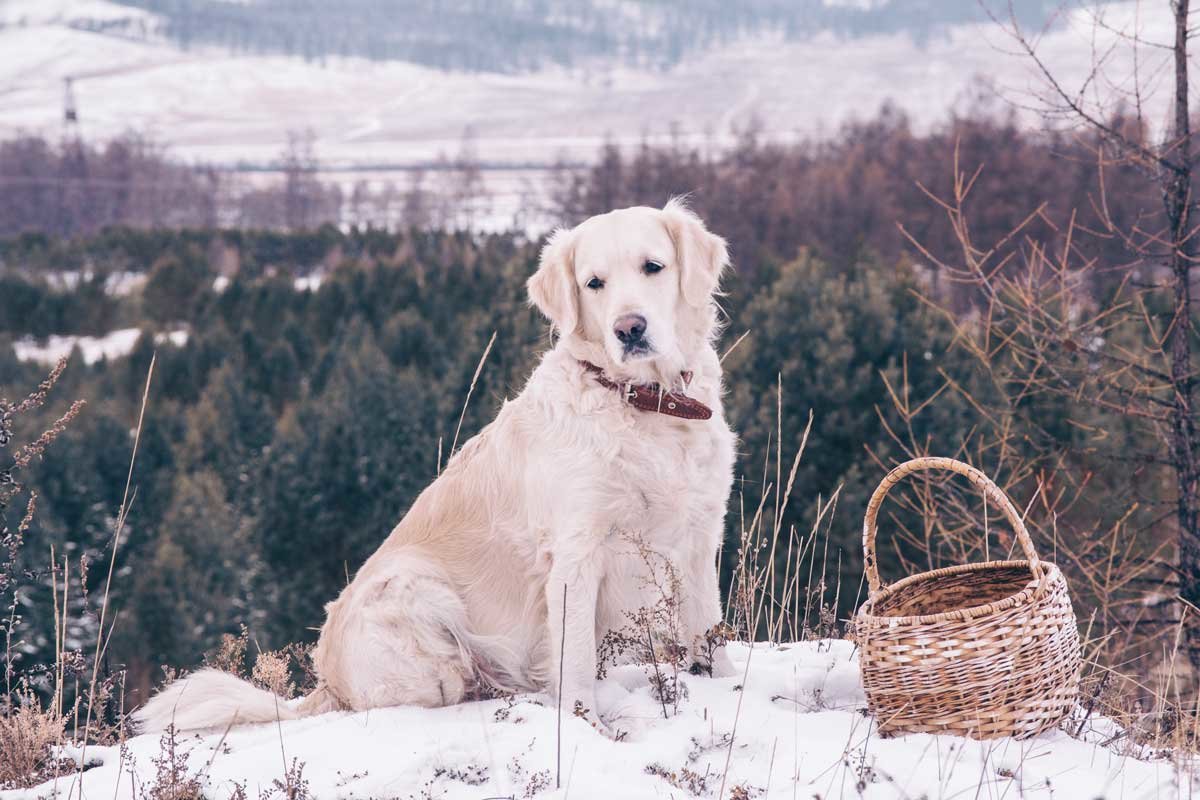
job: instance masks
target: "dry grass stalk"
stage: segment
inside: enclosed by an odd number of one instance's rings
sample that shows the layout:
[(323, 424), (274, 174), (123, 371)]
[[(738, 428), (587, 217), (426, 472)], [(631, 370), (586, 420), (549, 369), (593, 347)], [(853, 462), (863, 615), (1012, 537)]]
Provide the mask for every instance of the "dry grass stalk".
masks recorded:
[[(493, 331), (477, 365), (468, 389), (456, 428), (449, 454), (451, 458), (457, 450), (457, 443), (463, 422), (471, 397), (488, 356), (496, 339), (497, 332)], [(439, 452), (439, 474), (441, 461)]]
[(278, 696), (288, 699), (294, 698), (297, 689), (291, 678), (290, 660), (287, 654), (281, 651), (266, 651), (258, 654), (251, 675), (252, 682)]
[[(15, 673), (15, 648), (20, 623), (19, 598), (25, 576), (20, 565), (20, 554), (35, 517), (37, 494), (29, 491), (23, 515), (14, 530), (4, 521), (0, 523), (0, 596), (6, 600), (0, 626), (4, 634), (5, 695), (0, 700), (0, 789), (30, 785), (74, 769), (74, 764), (52, 756), (52, 747), (63, 743), (68, 720), (64, 713), (62, 697), (70, 657), (64, 651), (60, 618), (57, 607), (59, 597), (55, 583), (55, 663), (51, 679), (53, 698), (49, 708), (43, 709), (26, 676)], [(26, 489), (19, 474), (36, 458), (40, 457), (83, 408), (83, 401), (75, 401), (68, 410), (32, 441), (16, 448), (8, 464), (0, 468), (0, 520), (6, 520), (3, 511)], [(37, 389), (18, 402), (0, 399), (0, 450), (11, 447), (16, 418), (43, 405), (66, 367), (65, 357), (54, 368)], [(65, 587), (62, 599), (65, 608), (67, 598)], [(52, 553), (52, 574), (55, 560)]]
[[(31, 693), (17, 697), (18, 703), (0, 706), (0, 790), (30, 786), (54, 776), (54, 769), (60, 766), (51, 749), (62, 743), (67, 719), (51, 710), (43, 710), (38, 701)], [(69, 762), (68, 771), (73, 770), (74, 764)]]
[(647, 667), (653, 697), (659, 701), (664, 719), (678, 713), (680, 700), (687, 695), (686, 685), (680, 680), (680, 671), (689, 665), (689, 656), (699, 659), (703, 654), (690, 654), (690, 644), (682, 641), (680, 611), (681, 583), (674, 565), (638, 536), (625, 535), (625, 543), (637, 553), (644, 566), (643, 585), (653, 593), (654, 603), (626, 613), (627, 621), (620, 629), (607, 631), (601, 638), (597, 662), (598, 677), (604, 677), (608, 666), (627, 659)]
[(240, 632), (237, 636), (230, 634), (223, 634), (215, 651), (205, 654), (204, 660), (207, 666), (241, 677), (244, 676), (249, 634), (247, 628), (243, 625)]
[(204, 800), (203, 783), (197, 776), (189, 773), (187, 753), (181, 749), (173, 726), (169, 726), (160, 739), (160, 752), (151, 759), (155, 767), (155, 775), (151, 784), (136, 787), (141, 790), (135, 792), (136, 800)]
[[(144, 387), (124, 490), (111, 545), (111, 554), (98, 618), (97, 635), (90, 680), (88, 684), (88, 701), (81, 741), (82, 745), (79, 772), (81, 777), (86, 763), (86, 751), (89, 744), (93, 740), (91, 735), (94, 716), (102, 702), (99, 698), (104, 691), (104, 685), (100, 683), (100, 666), (116, 623), (115, 619), (108, 629), (106, 638), (105, 623), (110, 602), (116, 558), (132, 501), (133, 474), (137, 458), (156, 360), (156, 354), (151, 357), (148, 367)], [(103, 726), (103, 722), (98, 719), (97, 724)]]

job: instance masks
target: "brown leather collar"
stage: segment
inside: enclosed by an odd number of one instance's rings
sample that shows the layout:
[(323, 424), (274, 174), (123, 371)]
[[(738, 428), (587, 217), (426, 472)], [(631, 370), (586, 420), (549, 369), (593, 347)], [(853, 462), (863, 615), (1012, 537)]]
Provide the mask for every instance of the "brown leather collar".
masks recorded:
[[(712, 417), (712, 410), (700, 401), (682, 394), (664, 390), (657, 384), (643, 384), (617, 383), (607, 378), (601, 368), (587, 361), (579, 361), (585, 369), (595, 375), (598, 383), (607, 388), (618, 391), (629, 404), (641, 410), (656, 412), (670, 416), (694, 420), (706, 420)], [(682, 373), (685, 385), (690, 382), (692, 376), (690, 372)]]

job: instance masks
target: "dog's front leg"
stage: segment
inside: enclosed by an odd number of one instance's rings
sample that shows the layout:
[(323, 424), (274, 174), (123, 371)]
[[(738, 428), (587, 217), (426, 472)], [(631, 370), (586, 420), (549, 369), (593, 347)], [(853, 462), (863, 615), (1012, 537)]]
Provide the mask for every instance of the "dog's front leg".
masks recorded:
[(595, 686), (597, 665), (596, 620), (597, 599), (600, 581), (600, 569), (594, 557), (562, 556), (555, 554), (546, 587), (551, 665), (551, 687), (560, 699), (564, 712), (582, 717), (603, 732), (608, 732), (599, 716), (595, 701)]
[(689, 579), (682, 588), (684, 594), (681, 607), (681, 624), (685, 644), (691, 648), (690, 654), (694, 667), (715, 677), (727, 677), (735, 674), (735, 669), (727, 653), (719, 627), (723, 624), (724, 616), (721, 609), (718, 576), (713, 557), (700, 552), (689, 570)]

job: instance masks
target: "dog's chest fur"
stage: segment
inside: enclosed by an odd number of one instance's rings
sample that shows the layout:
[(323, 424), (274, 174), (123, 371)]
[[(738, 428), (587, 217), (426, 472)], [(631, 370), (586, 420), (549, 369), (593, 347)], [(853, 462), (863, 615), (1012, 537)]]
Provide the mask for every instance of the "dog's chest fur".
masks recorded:
[(644, 411), (628, 410), (634, 424), (616, 438), (611, 458), (604, 465), (602, 480), (613, 528), (608, 535), (634, 535), (659, 550), (668, 552), (691, 548), (680, 537), (691, 539), (696, 522), (723, 510), (728, 493), (732, 464), (732, 435), (720, 417), (707, 421), (683, 421)]
[(644, 608), (653, 608), (675, 589), (685, 592), (694, 591), (692, 579), (697, 569), (712, 570), (731, 480), (733, 437), (719, 417), (705, 422), (670, 422), (664, 425), (659, 415), (641, 413), (645, 422), (634, 426), (632, 437), (622, 437), (616, 465), (606, 476), (613, 518), (603, 547), (605, 566), (598, 599), (596, 624), (598, 637), (629, 624), (629, 614)]
[[(595, 517), (590, 523), (601, 528), (593, 533), (611, 536), (636, 536), (669, 554), (681, 548), (689, 551), (691, 543), (680, 538), (701, 521), (723, 516), (732, 480), (734, 437), (721, 414), (719, 373), (698, 374), (688, 393), (715, 410), (710, 420), (688, 420), (635, 408), (624, 402), (618, 391), (602, 386), (568, 358), (565, 368), (573, 376), (565, 382), (561, 377), (564, 365), (552, 355), (541, 370), (551, 387), (545, 392), (556, 406), (558, 424), (543, 430), (540, 439), (554, 453), (567, 456), (574, 479), (551, 499), (572, 517), (576, 508), (588, 508)], [(534, 376), (535, 393), (541, 394), (541, 376)], [(705, 542), (702, 546), (715, 549), (716, 542)]]
[[(557, 520), (582, 521), (587, 530), (566, 532), (588, 538), (603, 563), (602, 608), (636, 608), (645, 587), (648, 550), (654, 562), (669, 561), (675, 570), (686, 574), (711, 563), (717, 551), (732, 479), (735, 438), (724, 420), (720, 405), (720, 377), (716, 369), (698, 375), (687, 393), (714, 409), (710, 420), (687, 420), (630, 407), (615, 390), (601, 386), (572, 362), (555, 365), (553, 355), (545, 366), (552, 398), (561, 390), (562, 401), (575, 404), (557, 417), (560, 424), (543, 431), (543, 441), (554, 453), (569, 454), (574, 480), (562, 485), (549, 501), (556, 509)], [(547, 552), (561, 548), (562, 540), (545, 542)], [(563, 533), (562, 526), (549, 526), (552, 540)], [(587, 520), (579, 520), (578, 510), (588, 509)], [(573, 377), (565, 382), (561, 377), (564, 370)]]

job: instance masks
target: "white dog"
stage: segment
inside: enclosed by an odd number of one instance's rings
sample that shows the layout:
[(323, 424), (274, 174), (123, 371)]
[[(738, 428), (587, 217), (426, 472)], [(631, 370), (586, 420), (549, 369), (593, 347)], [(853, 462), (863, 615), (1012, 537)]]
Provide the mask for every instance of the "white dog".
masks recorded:
[(626, 613), (656, 603), (647, 580), (646, 549), (672, 563), (679, 587), (677, 640), (717, 676), (732, 673), (727, 654), (719, 647), (706, 664), (704, 634), (722, 620), (716, 565), (732, 478), (734, 437), (722, 416), (720, 361), (712, 343), (718, 329), (714, 293), (728, 260), (725, 243), (677, 200), (660, 209), (639, 207), (613, 211), (552, 235), (527, 286), (531, 299), (559, 333), (518, 398), (505, 403), (496, 420), (465, 444), (334, 602), (330, 603), (314, 657), (320, 685), (294, 706), (231, 675), (207, 668), (169, 685), (134, 716), (141, 730), (214, 729), (237, 723), (287, 719), (338, 709), (358, 710), (405, 704), (436, 706), (457, 703), (475, 687), (559, 693), (563, 706), (601, 726), (594, 695), (599, 637), (628, 624)]

